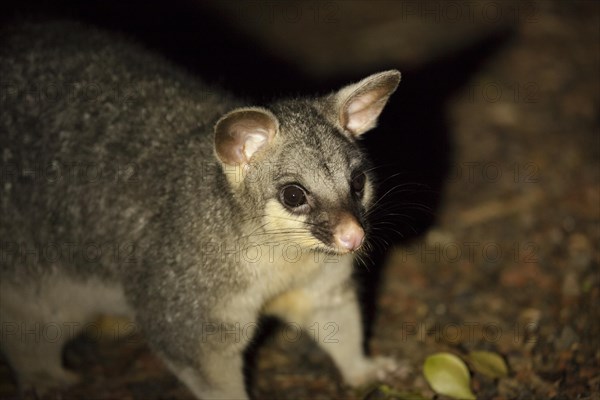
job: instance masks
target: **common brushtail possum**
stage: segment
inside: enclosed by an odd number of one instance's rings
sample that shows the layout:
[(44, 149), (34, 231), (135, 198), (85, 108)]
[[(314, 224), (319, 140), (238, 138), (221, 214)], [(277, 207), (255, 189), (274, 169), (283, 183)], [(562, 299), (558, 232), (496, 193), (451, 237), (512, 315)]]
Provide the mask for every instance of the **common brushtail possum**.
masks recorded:
[(357, 141), (372, 127), (400, 81), (398, 70), (377, 73), (323, 97), (285, 99), (262, 106), (250, 105), (218, 88), (208, 86), (192, 74), (119, 35), (67, 21), (8, 25), (2, 28), (0, 74), (2, 85), (0, 139), (2, 166), (0, 297), (1, 349), (16, 372), (21, 387), (44, 388), (77, 382), (77, 375), (61, 366), (62, 345), (100, 313), (121, 314), (135, 319), (154, 351), (198, 398), (248, 398), (243, 379), (243, 353), (261, 316), (272, 315), (305, 328), (335, 330), (333, 340), (319, 340), (349, 385), (359, 385), (380, 378), (395, 367), (392, 359), (364, 355), (358, 299), (351, 279), (353, 260), (368, 249), (369, 227), (367, 217), (374, 200), (372, 169)]

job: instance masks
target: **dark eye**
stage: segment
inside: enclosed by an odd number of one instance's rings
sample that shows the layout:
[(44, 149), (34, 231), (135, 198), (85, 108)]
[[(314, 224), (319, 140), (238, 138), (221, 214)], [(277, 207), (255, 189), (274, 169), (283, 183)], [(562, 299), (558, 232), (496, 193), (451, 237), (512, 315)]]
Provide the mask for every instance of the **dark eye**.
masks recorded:
[(364, 173), (360, 172), (361, 173), (358, 173), (352, 178), (351, 185), (353, 191), (358, 194), (362, 193), (362, 190), (363, 192), (366, 181), (366, 176)]
[(306, 194), (303, 188), (297, 185), (288, 185), (282, 189), (280, 194), (282, 202), (287, 206), (291, 208), (296, 208), (306, 204), (307, 200), (306, 198)]

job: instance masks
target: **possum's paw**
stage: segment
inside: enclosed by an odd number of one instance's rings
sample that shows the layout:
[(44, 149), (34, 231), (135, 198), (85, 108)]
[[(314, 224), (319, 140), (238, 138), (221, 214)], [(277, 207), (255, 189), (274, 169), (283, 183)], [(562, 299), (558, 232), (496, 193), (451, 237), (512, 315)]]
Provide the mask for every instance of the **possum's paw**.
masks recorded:
[(366, 358), (354, 365), (351, 371), (346, 374), (345, 378), (348, 384), (354, 387), (359, 387), (374, 381), (383, 381), (388, 377), (392, 375), (396, 375), (403, 367), (393, 359), (388, 357), (379, 356), (372, 358)]

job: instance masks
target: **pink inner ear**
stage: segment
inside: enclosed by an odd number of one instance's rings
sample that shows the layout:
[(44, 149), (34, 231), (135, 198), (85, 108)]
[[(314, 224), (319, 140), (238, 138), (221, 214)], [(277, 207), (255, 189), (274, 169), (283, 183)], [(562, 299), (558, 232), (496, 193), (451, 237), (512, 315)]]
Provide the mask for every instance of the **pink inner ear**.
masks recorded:
[(235, 155), (236, 163), (247, 164), (255, 153), (262, 147), (264, 146), (269, 138), (269, 134), (268, 130), (262, 127), (257, 121), (250, 119), (244, 120), (232, 123), (230, 127), (230, 134), (233, 140), (230, 143), (232, 153)]
[(249, 163), (254, 154), (272, 140), (276, 133), (277, 129), (277, 123), (276, 118), (266, 111), (253, 109), (244, 109), (230, 113), (218, 122), (216, 126), (215, 144), (217, 153), (222, 162), (230, 165), (243, 164)]
[[(391, 94), (395, 91), (400, 80), (400, 73), (395, 70), (390, 70), (369, 76), (357, 83), (346, 86), (337, 92), (333, 97), (333, 110), (333, 114), (329, 114), (329, 118), (334, 119), (334, 123), (338, 124), (345, 130), (354, 137), (359, 136), (376, 126), (377, 120)], [(332, 97), (327, 100), (331, 101)]]
[(347, 104), (345, 112), (345, 128), (350, 131), (356, 134), (360, 134), (375, 126), (377, 119), (385, 104), (384, 98), (381, 98), (381, 94), (377, 91), (371, 91), (355, 97)]
[(245, 156), (246, 160), (244, 161), (248, 162), (255, 152), (259, 150), (267, 142), (268, 136), (268, 132), (263, 129), (258, 128), (253, 131), (246, 134), (243, 146), (243, 152)]

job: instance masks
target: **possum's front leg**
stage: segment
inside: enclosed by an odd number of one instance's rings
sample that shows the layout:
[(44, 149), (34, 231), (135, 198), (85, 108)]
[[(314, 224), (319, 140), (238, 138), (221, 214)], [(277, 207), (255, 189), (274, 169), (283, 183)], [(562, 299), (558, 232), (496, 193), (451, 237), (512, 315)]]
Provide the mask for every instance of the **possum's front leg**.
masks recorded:
[(325, 265), (321, 274), (308, 286), (287, 292), (272, 300), (266, 307), (266, 313), (277, 316), (288, 322), (299, 324), (313, 333), (317, 328), (320, 332), (315, 338), (320, 346), (330, 355), (347, 383), (355, 387), (377, 380), (383, 380), (385, 376), (397, 369), (397, 365), (393, 359), (385, 357), (377, 357), (371, 358), (363, 353), (363, 332), (359, 306), (355, 288), (351, 278), (352, 261), (350, 257), (342, 257), (338, 262)]
[(214, 349), (204, 349), (200, 365), (188, 365), (175, 363), (165, 358), (167, 364), (171, 370), (188, 388), (198, 399), (230, 399), (234, 400), (243, 399), (248, 399), (244, 383), (243, 370), (243, 359), (242, 352), (237, 350), (232, 354), (225, 355)]
[[(257, 327), (256, 320), (257, 312), (235, 302), (208, 306), (194, 307), (192, 301), (183, 301), (169, 304), (169, 299), (159, 295), (167, 292), (151, 291), (140, 291), (135, 298), (137, 309), (136, 318), (150, 345), (170, 369), (188, 388), (198, 399), (247, 399), (243, 373), (243, 353), (252, 337), (252, 327)], [(193, 299), (194, 291), (186, 292), (182, 290), (178, 294), (178, 299)], [(200, 314), (199, 309), (205, 311)]]
[(370, 358), (363, 353), (363, 333), (358, 302), (355, 291), (348, 286), (338, 287), (337, 293), (334, 292), (332, 297), (327, 298), (328, 303), (319, 305), (313, 309), (312, 318), (318, 325), (322, 333), (319, 337), (319, 344), (333, 359), (345, 380), (350, 386), (357, 387), (378, 380), (382, 380), (391, 372), (397, 368), (396, 364), (393, 359), (385, 357)]
[(171, 370), (187, 387), (198, 399), (247, 399), (248, 397), (245, 387), (243, 372), (243, 352), (247, 345), (249, 337), (237, 323), (233, 327), (225, 323), (217, 322), (207, 322), (205, 326), (207, 330), (197, 335), (197, 362), (189, 362), (175, 361), (164, 352), (158, 352)]

